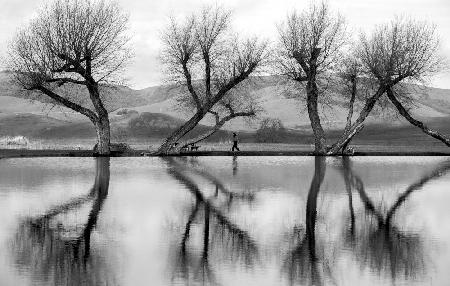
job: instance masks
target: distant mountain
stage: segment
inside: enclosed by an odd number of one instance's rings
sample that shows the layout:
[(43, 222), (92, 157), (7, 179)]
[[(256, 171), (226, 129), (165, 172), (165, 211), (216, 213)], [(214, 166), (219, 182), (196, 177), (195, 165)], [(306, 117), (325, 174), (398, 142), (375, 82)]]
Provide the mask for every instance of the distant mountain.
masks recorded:
[[(88, 139), (95, 138), (96, 134), (93, 124), (86, 120), (79, 120), (69, 121), (57, 119), (45, 115), (29, 113), (9, 114), (8, 115), (0, 113), (0, 137), (5, 136), (25, 136), (29, 138), (40, 139), (49, 139), (53, 140), (62, 139)], [(142, 139), (160, 140), (168, 136), (174, 129), (182, 124), (183, 120), (164, 114), (143, 112), (138, 114), (136, 111), (127, 111), (129, 112), (111, 115), (111, 129), (113, 141), (125, 141), (129, 138)], [(201, 124), (194, 129), (190, 135), (192, 137), (207, 131), (209, 127)], [(230, 134), (226, 131), (220, 131), (211, 139), (229, 138)]]
[[(120, 108), (141, 106), (149, 103), (145, 94), (125, 86), (104, 86), (103, 89), (105, 95), (104, 101), (107, 108), (110, 112), (114, 111)], [(0, 97), (14, 97), (24, 99), (32, 99), (39, 103), (50, 104), (54, 101), (46, 96), (36, 92), (23, 91), (11, 78), (11, 74), (4, 71), (0, 73)], [(62, 94), (76, 94), (78, 99), (76, 102), (86, 107), (92, 108), (88, 95), (84, 88), (81, 88), (76, 85), (68, 85), (56, 90)], [(26, 105), (22, 104), (16, 107), (16, 112), (21, 112), (21, 108)], [(3, 99), (3, 103), (7, 103), (7, 100)], [(3, 112), (1, 106), (0, 108), (0, 112)]]
[(49, 117), (37, 114), (30, 113), (10, 114), (5, 115), (5, 114), (0, 113), (0, 136), (11, 136), (24, 135), (28, 137), (36, 137), (41, 132), (62, 126), (66, 126), (71, 123)]
[[(34, 101), (27, 99), (28, 95), (20, 92), (18, 87), (11, 83), (9, 72), (0, 72), (0, 136), (9, 135), (24, 135), (34, 137), (57, 138), (77, 137), (81, 138), (94, 137), (95, 133), (92, 124), (83, 116), (61, 106), (53, 106), (47, 97), (34, 95)], [(183, 123), (190, 115), (175, 109), (175, 99), (181, 93), (180, 89), (174, 86), (165, 85), (136, 90), (121, 85), (108, 90), (109, 94), (105, 101), (111, 115), (113, 133), (118, 136), (147, 137), (161, 138), (168, 134), (175, 128)], [(287, 128), (293, 131), (303, 133), (310, 133), (309, 121), (304, 102), (298, 99), (286, 97), (284, 93), (285, 87), (278, 77), (262, 77), (254, 79), (252, 92), (256, 95), (265, 111), (260, 117), (279, 118)], [(450, 122), (450, 90), (426, 87), (410, 86), (417, 91), (414, 95), (417, 104), (410, 110), (415, 116), (433, 125), (445, 126), (446, 122)], [(332, 137), (334, 130), (341, 129), (345, 123), (347, 111), (343, 104), (342, 96), (334, 95), (332, 101), (333, 109), (325, 108), (322, 112), (323, 124)], [(387, 119), (377, 114), (368, 118), (368, 125), (364, 131), (368, 136), (374, 132), (382, 132), (380, 127), (394, 129), (403, 128), (402, 135), (411, 127), (403, 120), (397, 120)], [(236, 119), (224, 126), (225, 130), (252, 132), (258, 127), (258, 120), (250, 126), (241, 119)], [(205, 118), (197, 130), (202, 130), (213, 124), (212, 118)], [(90, 101), (85, 101), (87, 107)], [(70, 90), (68, 92), (80, 92)]]

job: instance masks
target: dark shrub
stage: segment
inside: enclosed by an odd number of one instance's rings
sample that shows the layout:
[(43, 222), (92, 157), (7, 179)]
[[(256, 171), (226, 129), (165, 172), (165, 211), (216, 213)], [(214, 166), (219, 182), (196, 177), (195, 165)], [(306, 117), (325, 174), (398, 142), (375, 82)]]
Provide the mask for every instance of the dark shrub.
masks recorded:
[(266, 118), (261, 121), (259, 129), (256, 131), (255, 138), (256, 142), (263, 143), (277, 143), (284, 142), (286, 138), (287, 132), (281, 121), (278, 119), (270, 118)]

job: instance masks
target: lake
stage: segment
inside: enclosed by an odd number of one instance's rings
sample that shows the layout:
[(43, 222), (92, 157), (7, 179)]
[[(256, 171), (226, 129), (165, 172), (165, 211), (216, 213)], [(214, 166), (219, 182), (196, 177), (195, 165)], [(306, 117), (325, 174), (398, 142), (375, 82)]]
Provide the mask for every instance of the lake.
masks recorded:
[(0, 159), (0, 285), (291, 285), (450, 285), (450, 244), (450, 157), (357, 157), (353, 158), (295, 157), (180, 157), (161, 158), (143, 157), (139, 158), (30, 158)]

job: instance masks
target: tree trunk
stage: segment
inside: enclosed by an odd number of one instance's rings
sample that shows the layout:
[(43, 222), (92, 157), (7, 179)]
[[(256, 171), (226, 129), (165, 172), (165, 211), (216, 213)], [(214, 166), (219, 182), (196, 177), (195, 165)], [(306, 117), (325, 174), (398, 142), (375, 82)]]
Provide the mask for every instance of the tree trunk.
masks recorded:
[(97, 146), (96, 151), (98, 155), (106, 156), (110, 154), (110, 129), (109, 114), (102, 101), (100, 95), (98, 83), (90, 76), (86, 80), (86, 86), (88, 90), (91, 101), (96, 111), (98, 119), (94, 121), (96, 129), (97, 135)]
[(318, 111), (318, 89), (316, 81), (317, 73), (317, 60), (320, 54), (321, 50), (320, 48), (315, 48), (312, 52), (307, 64), (304, 57), (303, 53), (295, 51), (293, 54), (293, 56), (297, 62), (301, 67), (306, 75), (306, 78), (298, 79), (298, 81), (307, 81), (306, 89), (307, 97), (307, 108), (311, 126), (313, 131), (314, 136), (315, 148), (315, 153), (321, 155), (326, 154), (326, 141), (325, 134), (320, 121), (320, 117)]
[(366, 104), (361, 111), (356, 121), (352, 125), (350, 129), (346, 132), (344, 132), (340, 139), (335, 143), (331, 147), (328, 151), (326, 155), (334, 155), (338, 153), (345, 145), (347, 143), (363, 128), (363, 123), (372, 110), (378, 100), (383, 94), (385, 91), (385, 86), (380, 86), (375, 94), (366, 100)]
[(353, 117), (354, 104), (356, 97), (356, 79), (353, 79), (352, 77), (352, 87), (351, 98), (349, 104), (349, 109), (347, 117), (346, 125), (345, 130), (344, 132), (346, 133), (350, 130), (351, 126), (352, 117)]
[(353, 138), (354, 136), (355, 135), (360, 132), (357, 129), (353, 136), (349, 137), (347, 137), (348, 139), (342, 146), (342, 153), (344, 154), (348, 147), (348, 146)]
[(403, 106), (397, 99), (394, 94), (391, 88), (387, 88), (387, 94), (390, 100), (395, 106), (401, 115), (406, 119), (413, 125), (419, 128), (425, 133), (431, 136), (432, 137), (437, 139), (444, 143), (446, 146), (450, 147), (450, 140), (446, 137), (438, 132), (433, 130), (429, 128), (422, 122), (413, 118)]
[[(354, 108), (354, 104), (356, 97), (357, 87), (356, 76), (352, 76), (351, 81), (352, 84), (351, 97), (349, 104), (349, 107), (346, 124), (344, 131), (344, 135), (345, 134), (349, 133), (352, 123), (351, 125), (353, 114)], [(343, 145), (342, 149), (343, 153), (347, 148), (351, 140), (351, 138)]]
[[(157, 155), (164, 155), (168, 153), (173, 147), (174, 143), (175, 143), (186, 134), (197, 126), (198, 123), (202, 120), (205, 115), (205, 114), (202, 110), (200, 111), (199, 111), (184, 124), (180, 127), (168, 137), (158, 149), (155, 153)], [(206, 108), (203, 110), (207, 110)]]
[(320, 121), (320, 117), (318, 111), (318, 91), (317, 86), (314, 80), (307, 82), (307, 105), (308, 113), (310, 121), (314, 136), (315, 149), (315, 153), (320, 154), (326, 154), (326, 140), (324, 131)]
[(338, 142), (334, 144), (331, 148), (327, 153), (327, 155), (336, 155), (340, 150), (344, 151), (347, 147), (349, 143), (353, 138), (353, 137), (361, 131), (364, 127), (363, 123), (359, 124), (361, 125), (356, 126), (350, 130), (346, 135), (344, 132), (345, 137)]
[(94, 149), (95, 152), (100, 155), (109, 155), (110, 151), (110, 128), (109, 117), (108, 112), (102, 103), (100, 97), (98, 89), (98, 85), (92, 80), (91, 83), (86, 85), (88, 89), (90, 97), (95, 109), (95, 112), (90, 109), (70, 101), (67, 99), (46, 88), (41, 86), (35, 89), (40, 91), (54, 100), (75, 111), (88, 117), (91, 122), (95, 125), (97, 136), (97, 143)]
[(99, 155), (109, 155), (110, 153), (110, 124), (108, 114), (101, 116), (100, 119), (95, 124), (97, 136), (97, 144), (96, 153)]

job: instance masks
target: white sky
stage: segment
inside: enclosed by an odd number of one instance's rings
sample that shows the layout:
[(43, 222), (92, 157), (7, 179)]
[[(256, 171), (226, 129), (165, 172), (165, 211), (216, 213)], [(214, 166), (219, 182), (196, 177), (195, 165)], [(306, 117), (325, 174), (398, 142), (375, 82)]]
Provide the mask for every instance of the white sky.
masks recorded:
[[(258, 35), (273, 41), (276, 39), (276, 24), (283, 20), (287, 13), (294, 9), (303, 10), (311, 1), (309, 0), (160, 0), (118, 0), (124, 9), (130, 16), (130, 29), (135, 57), (129, 67), (126, 75), (129, 85), (134, 88), (143, 88), (162, 83), (164, 79), (158, 57), (160, 47), (159, 32), (167, 22), (168, 16), (172, 14), (176, 16), (188, 15), (206, 4), (218, 4), (233, 10), (233, 25), (236, 31), (245, 35)], [(360, 31), (370, 31), (374, 25), (388, 21), (396, 15), (407, 15), (419, 19), (432, 21), (436, 24), (442, 40), (442, 48), (445, 55), (450, 59), (450, 0), (329, 0), (331, 7), (345, 16), (349, 27), (356, 33)], [(38, 8), (44, 0), (0, 0), (0, 56), (4, 56), (8, 41), (10, 41), (18, 27), (27, 23), (27, 21), (35, 15)], [(430, 84), (436, 87), (450, 88), (450, 71), (436, 77)]]

